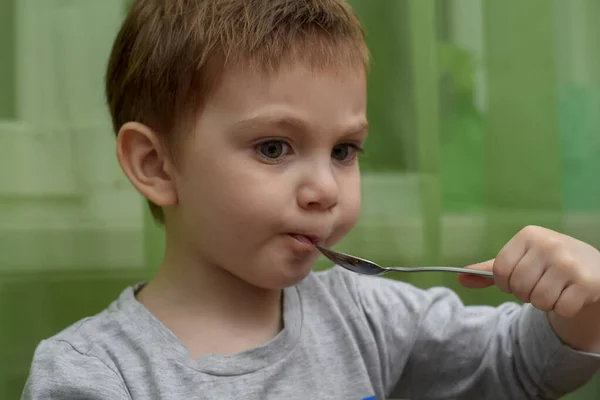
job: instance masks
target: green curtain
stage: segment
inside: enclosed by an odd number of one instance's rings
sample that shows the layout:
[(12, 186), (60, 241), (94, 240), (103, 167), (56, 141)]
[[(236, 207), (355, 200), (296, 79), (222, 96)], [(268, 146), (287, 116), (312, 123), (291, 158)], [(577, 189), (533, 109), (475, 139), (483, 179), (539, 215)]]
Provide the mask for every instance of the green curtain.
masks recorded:
[[(600, 51), (595, 41), (600, 35), (600, 3), (596, 0), (551, 1), (417, 0), (351, 0), (365, 26), (374, 66), (369, 81), (369, 117), (372, 129), (362, 163), (364, 208), (357, 227), (338, 247), (388, 265), (438, 264), (461, 265), (489, 258), (523, 225), (534, 223), (558, 229), (600, 247), (600, 182), (595, 176), (600, 167)], [(144, 203), (124, 179), (114, 158), (114, 141), (102, 94), (102, 80), (108, 54), (128, 1), (64, 2), (1, 0), (0, 9), (0, 241), (0, 399), (19, 398), (35, 344), (78, 319), (102, 310), (126, 285), (152, 277), (162, 254), (163, 232), (151, 219)], [(454, 276), (426, 274), (399, 278), (421, 287), (444, 285), (455, 288), (466, 303), (498, 304), (511, 299), (493, 288), (473, 292), (459, 287)], [(568, 398), (588, 399), (600, 396), (598, 378)], [(321, 259), (318, 270), (329, 266)]]

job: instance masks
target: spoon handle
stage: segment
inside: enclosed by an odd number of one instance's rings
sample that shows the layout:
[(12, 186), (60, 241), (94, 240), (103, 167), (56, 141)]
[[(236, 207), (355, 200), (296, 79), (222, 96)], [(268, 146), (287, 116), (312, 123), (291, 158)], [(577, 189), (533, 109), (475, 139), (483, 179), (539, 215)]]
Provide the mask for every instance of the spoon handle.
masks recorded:
[(394, 267), (386, 268), (386, 271), (393, 272), (446, 272), (459, 273), (479, 276), (492, 279), (493, 277), (493, 273), (489, 271), (473, 270), (475, 269), (452, 267), (441, 267), (415, 267), (411, 268), (401, 267)]

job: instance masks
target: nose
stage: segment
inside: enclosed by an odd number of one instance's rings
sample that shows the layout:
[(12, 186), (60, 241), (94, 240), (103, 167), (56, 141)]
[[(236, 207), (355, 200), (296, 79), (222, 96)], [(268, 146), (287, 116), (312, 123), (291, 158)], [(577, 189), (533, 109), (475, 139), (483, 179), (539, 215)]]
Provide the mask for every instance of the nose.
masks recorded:
[(321, 166), (310, 168), (306, 172), (306, 177), (300, 188), (298, 196), (298, 202), (300, 207), (307, 210), (328, 210), (336, 206), (339, 200), (339, 187), (332, 170), (331, 166)]

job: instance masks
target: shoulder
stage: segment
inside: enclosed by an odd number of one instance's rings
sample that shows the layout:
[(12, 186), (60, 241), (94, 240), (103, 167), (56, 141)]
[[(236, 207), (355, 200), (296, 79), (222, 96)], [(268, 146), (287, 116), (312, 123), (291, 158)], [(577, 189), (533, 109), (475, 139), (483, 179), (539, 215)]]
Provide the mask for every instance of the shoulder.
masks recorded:
[(82, 319), (53, 336), (39, 343), (34, 353), (29, 375), (23, 396), (26, 399), (51, 398), (59, 394), (64, 397), (81, 396), (92, 399), (101, 398), (128, 399), (127, 389), (119, 371), (113, 349), (120, 347), (116, 342), (128, 340), (128, 335), (123, 333), (124, 327), (123, 321), (127, 319), (126, 301), (123, 300), (129, 295), (133, 298), (133, 288), (127, 288), (119, 298), (106, 309), (96, 315)]
[(53, 350), (61, 344), (70, 346), (74, 352), (88, 356), (104, 359), (107, 354), (107, 348), (122, 340), (126, 340), (129, 335), (129, 326), (132, 322), (131, 314), (134, 313), (135, 299), (133, 287), (127, 287), (116, 300), (98, 314), (84, 318), (74, 323), (55, 335), (40, 343), (39, 349)]
[(57, 339), (48, 339), (40, 343), (36, 349), (28, 378), (23, 393), (23, 399), (83, 398), (92, 399), (130, 399), (124, 383), (116, 371), (97, 357), (80, 352), (68, 342)]

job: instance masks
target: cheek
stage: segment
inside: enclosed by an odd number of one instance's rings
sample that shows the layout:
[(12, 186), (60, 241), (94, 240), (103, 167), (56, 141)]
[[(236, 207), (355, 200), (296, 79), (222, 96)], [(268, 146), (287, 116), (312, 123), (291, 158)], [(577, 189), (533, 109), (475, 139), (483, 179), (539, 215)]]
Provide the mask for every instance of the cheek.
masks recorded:
[(345, 189), (341, 196), (339, 215), (335, 232), (331, 239), (331, 246), (343, 238), (348, 232), (350, 232), (355, 225), (360, 214), (361, 204), (361, 197), (360, 182), (358, 179), (357, 181)]
[(195, 168), (198, 173), (188, 176), (182, 184), (182, 195), (180, 204), (185, 211), (186, 223), (201, 224), (200, 230), (218, 235), (227, 234), (231, 238), (241, 240), (248, 240), (249, 232), (255, 231), (272, 224), (278, 219), (284, 204), (285, 189), (275, 184), (267, 185), (270, 179), (254, 171), (242, 162), (234, 165), (222, 165), (218, 168)]
[(358, 217), (360, 213), (361, 205), (362, 201), (361, 196), (361, 180), (359, 171), (357, 170), (350, 181), (346, 188), (342, 194), (342, 203), (344, 206), (348, 215), (348, 219), (351, 219), (354, 223)]
[(243, 264), (244, 260), (249, 261), (253, 256), (253, 249), (261, 245), (264, 240), (269, 229), (265, 224), (269, 222), (269, 217), (264, 210), (257, 209), (255, 201), (244, 201), (238, 195), (239, 191), (234, 193), (220, 190), (217, 185), (212, 192), (209, 187), (197, 189), (195, 196), (190, 193), (185, 210), (182, 214), (182, 223), (191, 247), (203, 258), (214, 264), (235, 266)]
[(343, 224), (347, 230), (346, 233), (352, 229), (356, 223), (360, 214), (361, 202), (360, 191), (358, 190), (352, 198), (347, 202), (344, 213), (345, 214), (343, 218), (344, 220)]

